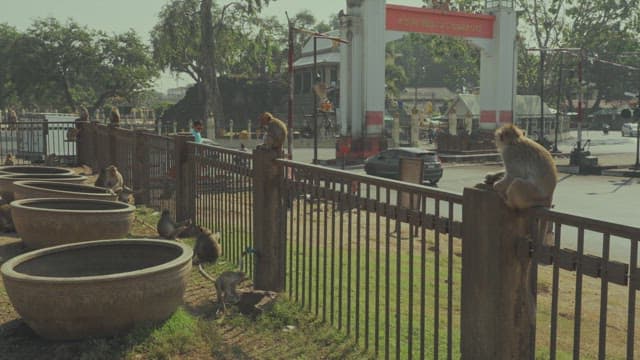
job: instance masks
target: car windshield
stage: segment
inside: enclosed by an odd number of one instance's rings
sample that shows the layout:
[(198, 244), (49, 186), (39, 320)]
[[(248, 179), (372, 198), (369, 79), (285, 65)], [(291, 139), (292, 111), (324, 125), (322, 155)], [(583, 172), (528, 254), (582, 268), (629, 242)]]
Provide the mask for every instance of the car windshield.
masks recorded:
[(434, 153), (430, 153), (426, 152), (428, 153), (422, 153), (416, 154), (417, 156), (418, 157), (423, 159), (424, 161), (429, 162), (437, 162), (437, 155)]

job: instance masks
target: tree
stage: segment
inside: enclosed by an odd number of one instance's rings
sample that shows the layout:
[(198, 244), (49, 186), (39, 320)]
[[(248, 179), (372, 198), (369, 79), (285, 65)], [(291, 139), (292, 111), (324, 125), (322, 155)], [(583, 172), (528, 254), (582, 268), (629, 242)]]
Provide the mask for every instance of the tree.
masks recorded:
[[(267, 5), (270, 0), (244, 0), (227, 3), (223, 6), (219, 6), (212, 0), (173, 0), (162, 9), (159, 22), (152, 31), (152, 40), (154, 57), (161, 67), (170, 69), (171, 71), (188, 74), (198, 84), (202, 83), (202, 120), (207, 121), (211, 111), (219, 121), (224, 118), (220, 91), (217, 77), (226, 70), (222, 61), (223, 55), (227, 51), (222, 51), (221, 47), (227, 46), (232, 50), (236, 48), (236, 44), (228, 39), (238, 39), (237, 34), (242, 34), (243, 24), (232, 21), (245, 15), (253, 16), (260, 11), (263, 5)], [(227, 21), (227, 16), (231, 17), (231, 21)]]
[(110, 97), (119, 96), (127, 99), (131, 103), (135, 103), (140, 94), (151, 88), (153, 79), (157, 77), (159, 73), (156, 65), (149, 54), (149, 49), (140, 39), (135, 32), (131, 30), (123, 34), (108, 36), (101, 33), (97, 43), (97, 58), (101, 60), (93, 70), (91, 89), (94, 96), (86, 101), (92, 101), (94, 110), (101, 108)]
[(11, 80), (10, 54), (19, 35), (16, 29), (6, 24), (0, 24), (0, 109), (6, 108), (17, 101), (14, 85)]

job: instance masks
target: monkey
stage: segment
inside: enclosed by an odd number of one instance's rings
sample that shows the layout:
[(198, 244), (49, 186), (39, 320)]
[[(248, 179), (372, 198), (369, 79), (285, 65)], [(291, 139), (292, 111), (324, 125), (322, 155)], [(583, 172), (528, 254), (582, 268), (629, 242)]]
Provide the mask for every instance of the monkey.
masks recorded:
[(275, 117), (270, 112), (264, 112), (259, 117), (259, 122), (261, 126), (265, 128), (265, 133), (263, 139), (263, 144), (257, 146), (258, 148), (270, 150), (276, 150), (281, 153), (282, 147), (287, 136), (287, 127), (281, 120)]
[(4, 163), (5, 166), (11, 166), (15, 165), (15, 160), (16, 160), (14, 155), (10, 153), (6, 155)]
[(117, 107), (112, 107), (110, 117), (110, 126), (114, 127), (118, 127), (119, 125), (120, 119), (120, 115), (119, 111)]
[(117, 193), (121, 193), (124, 188), (124, 182), (122, 174), (118, 171), (117, 167), (113, 165), (109, 165), (101, 170), (94, 184), (95, 186), (107, 188), (112, 190)]
[(191, 224), (191, 220), (187, 219), (186, 221), (178, 223), (174, 222), (172, 218), (168, 209), (162, 210), (162, 212), (156, 228), (159, 235), (163, 238), (170, 240), (174, 240), (188, 228)]
[[(520, 210), (535, 207), (550, 207), (557, 180), (557, 172), (555, 164), (549, 151), (537, 143), (523, 135), (522, 130), (510, 124), (497, 129), (495, 133), (496, 144), (504, 163), (504, 174), (496, 173), (486, 175), (487, 183), (493, 182), (493, 187), (509, 208)], [(495, 180), (501, 177), (500, 181)]]
[(217, 294), (219, 310), (221, 308), (223, 312), (226, 312), (226, 303), (236, 304), (240, 299), (236, 289), (238, 285), (249, 279), (243, 271), (225, 271), (214, 281), (215, 289)]
[(215, 263), (222, 254), (222, 249), (220, 245), (220, 233), (213, 233), (208, 229), (199, 225), (197, 228), (197, 233), (193, 257), (194, 263), (197, 258), (197, 263), (208, 262)]
[(10, 109), (8, 113), (7, 119), (9, 124), (8, 130), (16, 130), (18, 118), (15, 110), (14, 109)]
[(74, 127), (70, 127), (72, 128), (68, 128), (66, 134), (66, 140), (70, 142), (76, 141), (77, 140), (77, 136), (80, 130)]
[(9, 204), (3, 203), (5, 204), (0, 205), (0, 232), (8, 233), (12, 233), (16, 231), (12, 218), (11, 213), (11, 208)]

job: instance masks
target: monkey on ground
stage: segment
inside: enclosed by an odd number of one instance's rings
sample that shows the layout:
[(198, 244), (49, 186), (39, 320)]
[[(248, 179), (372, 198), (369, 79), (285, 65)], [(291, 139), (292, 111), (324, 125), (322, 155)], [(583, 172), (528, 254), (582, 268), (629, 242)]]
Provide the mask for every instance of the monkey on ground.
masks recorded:
[(122, 174), (118, 171), (117, 167), (113, 165), (109, 165), (101, 170), (94, 184), (95, 186), (107, 188), (112, 190), (117, 193), (121, 192), (124, 187), (124, 182)]
[(236, 304), (240, 299), (236, 289), (238, 285), (249, 279), (243, 271), (226, 271), (219, 275), (219, 277), (214, 282), (217, 295), (219, 308), (224, 312), (226, 311), (226, 303)]
[(4, 166), (11, 166), (15, 165), (15, 156), (12, 154), (10, 153), (6, 155), (4, 163)]
[(190, 218), (185, 221), (177, 223), (173, 221), (173, 220), (168, 209), (162, 210), (162, 212), (156, 228), (160, 237), (170, 240), (175, 240), (186, 229), (192, 224)]
[(508, 124), (495, 131), (496, 144), (504, 164), (504, 171), (487, 175), (485, 182), (491, 184), (498, 194), (505, 202), (507, 206), (513, 209), (525, 209), (535, 207), (551, 207), (553, 195), (557, 181), (557, 170), (553, 159), (549, 151), (539, 144), (523, 135), (522, 130), (515, 126)]
[(208, 262), (214, 263), (222, 254), (222, 249), (220, 245), (220, 233), (213, 233), (208, 229), (199, 225), (197, 228), (197, 235), (193, 250), (194, 250), (193, 258), (194, 262), (197, 258), (197, 263)]
[(264, 112), (259, 117), (259, 124), (266, 130), (263, 139), (263, 144), (258, 145), (258, 148), (270, 150), (276, 150), (281, 153), (284, 142), (287, 136), (287, 127), (283, 122), (268, 112)]

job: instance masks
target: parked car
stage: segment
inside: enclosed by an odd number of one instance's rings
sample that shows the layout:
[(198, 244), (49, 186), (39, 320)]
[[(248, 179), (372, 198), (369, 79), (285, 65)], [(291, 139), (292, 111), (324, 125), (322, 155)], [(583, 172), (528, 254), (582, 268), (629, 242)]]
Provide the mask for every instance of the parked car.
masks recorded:
[(400, 179), (400, 158), (420, 158), (424, 160), (423, 175), (423, 182), (427, 182), (435, 186), (443, 175), (443, 171), (440, 160), (435, 152), (425, 150), (420, 148), (408, 147), (401, 147), (388, 149), (366, 159), (364, 169), (367, 174), (372, 175), (396, 179)]
[(622, 126), (621, 131), (622, 137), (627, 136), (636, 137), (638, 132), (638, 124), (636, 123), (624, 123)]

